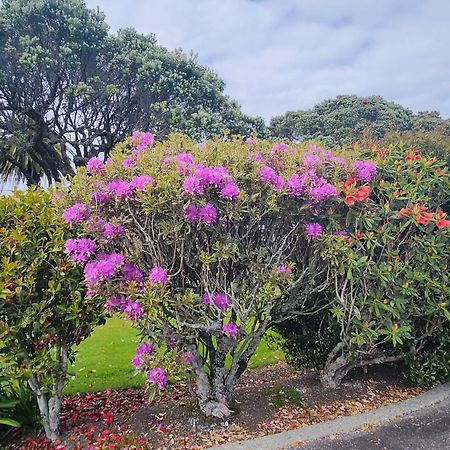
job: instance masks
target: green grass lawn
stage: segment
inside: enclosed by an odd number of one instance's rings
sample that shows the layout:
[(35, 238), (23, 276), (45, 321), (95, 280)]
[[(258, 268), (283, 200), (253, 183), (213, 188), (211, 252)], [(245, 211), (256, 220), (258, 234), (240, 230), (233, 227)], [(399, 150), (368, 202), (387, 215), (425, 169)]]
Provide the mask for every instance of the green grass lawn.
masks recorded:
[[(144, 380), (143, 374), (133, 377), (133, 368), (131, 362), (136, 347), (139, 342), (136, 332), (130, 325), (130, 323), (118, 317), (113, 317), (103, 326), (98, 327), (91, 336), (79, 345), (75, 364), (71, 369), (73, 376), (65, 390), (67, 394), (101, 391), (109, 388), (117, 389), (143, 386)], [(279, 351), (270, 349), (264, 339), (250, 362), (250, 367), (263, 367), (283, 359), (283, 354)]]

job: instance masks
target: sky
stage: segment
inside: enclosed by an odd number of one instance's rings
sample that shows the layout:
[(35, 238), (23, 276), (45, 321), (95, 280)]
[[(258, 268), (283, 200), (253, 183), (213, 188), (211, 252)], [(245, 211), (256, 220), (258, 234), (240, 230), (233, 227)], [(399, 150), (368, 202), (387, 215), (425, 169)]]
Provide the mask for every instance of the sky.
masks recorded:
[(226, 93), (240, 103), (245, 113), (263, 116), (266, 120), (290, 110), (307, 109), (322, 100), (344, 94), (379, 95), (408, 107), (414, 111), (439, 110), (444, 118), (450, 117), (450, 0), (143, 0), (85, 0), (89, 8), (99, 7), (106, 15), (106, 21), (114, 32), (121, 28), (132, 27), (145, 34), (153, 33), (160, 44), (170, 49), (180, 48), (197, 53), (199, 62), (212, 68), (226, 83)]

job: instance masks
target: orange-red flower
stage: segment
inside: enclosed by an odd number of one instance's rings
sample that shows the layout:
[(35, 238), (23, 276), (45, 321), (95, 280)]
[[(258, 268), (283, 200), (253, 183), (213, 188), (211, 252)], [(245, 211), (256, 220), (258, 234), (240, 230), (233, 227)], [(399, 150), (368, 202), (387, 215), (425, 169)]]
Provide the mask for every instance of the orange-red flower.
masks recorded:
[(450, 227), (450, 221), (449, 219), (445, 219), (446, 215), (443, 211), (439, 209), (439, 210), (436, 211), (436, 226), (440, 229), (448, 227)]
[(354, 195), (350, 194), (345, 197), (344, 202), (349, 206), (353, 206), (355, 203), (357, 199)]
[(416, 216), (416, 221), (417, 223), (425, 226), (429, 224), (431, 219), (433, 219), (434, 215), (433, 213), (423, 212)]
[(367, 185), (363, 185), (357, 190), (356, 190), (354, 194), (357, 200), (359, 201), (363, 201), (367, 199), (369, 195), (370, 189), (371, 188)]

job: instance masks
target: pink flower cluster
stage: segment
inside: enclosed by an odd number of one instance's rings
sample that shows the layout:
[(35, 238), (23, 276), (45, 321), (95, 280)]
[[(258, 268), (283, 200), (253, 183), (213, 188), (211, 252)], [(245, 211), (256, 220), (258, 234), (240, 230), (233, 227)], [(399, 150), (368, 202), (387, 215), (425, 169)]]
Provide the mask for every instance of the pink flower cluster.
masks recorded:
[(222, 309), (226, 309), (231, 305), (231, 301), (228, 295), (224, 293), (214, 293), (212, 294), (204, 293), (202, 297), (202, 303), (205, 304), (209, 304), (213, 303), (217, 308)]
[(145, 191), (147, 185), (151, 185), (155, 184), (151, 176), (147, 175), (142, 175), (140, 176), (134, 176), (131, 181), (130, 184), (133, 189), (140, 191)]
[(157, 266), (156, 266), (151, 269), (149, 276), (149, 281), (153, 283), (160, 284), (167, 284), (168, 280), (168, 275), (165, 269), (161, 267)]
[(164, 390), (167, 386), (168, 382), (166, 375), (163, 369), (156, 367), (148, 372), (147, 377), (148, 382), (157, 385), (160, 390)]
[(72, 225), (80, 222), (87, 218), (89, 214), (89, 210), (86, 204), (81, 203), (77, 203), (72, 206), (68, 208), (63, 212), (62, 216), (67, 224)]
[(142, 357), (148, 357), (154, 354), (154, 348), (152, 344), (150, 343), (140, 343), (136, 349), (136, 352), (134, 357), (132, 361), (134, 368), (138, 368), (142, 366), (144, 361)]
[(108, 298), (105, 304), (106, 310), (111, 311), (117, 311), (119, 310), (127, 315), (129, 319), (136, 322), (139, 318), (143, 317), (144, 313), (142, 306), (139, 302), (121, 298), (116, 296)]
[(239, 330), (237, 326), (234, 322), (231, 321), (223, 325), (223, 327), (222, 328), (224, 333), (234, 338), (237, 336)]
[(284, 185), (284, 181), (282, 177), (276, 173), (274, 169), (271, 167), (267, 166), (263, 166), (260, 170), (260, 176), (263, 182), (264, 182), (273, 186), (275, 190), (279, 191), (279, 190), (283, 189)]
[(96, 249), (96, 242), (89, 238), (80, 238), (78, 239), (67, 239), (65, 246), (65, 250), (72, 260), (79, 264), (82, 264), (89, 260), (95, 253)]
[(105, 171), (105, 167), (103, 161), (98, 157), (92, 157), (94, 158), (90, 158), (86, 166), (87, 171), (92, 174), (103, 174)]
[(107, 280), (112, 278), (116, 274), (117, 270), (123, 266), (125, 261), (123, 255), (119, 253), (115, 253), (107, 254), (103, 253), (98, 255), (96, 259), (86, 264), (84, 271), (85, 278), (88, 286), (91, 287), (96, 284), (101, 280)]
[(154, 136), (152, 133), (148, 132), (143, 132), (138, 131), (134, 132), (131, 138), (131, 142), (133, 146), (134, 146), (136, 150), (140, 151), (144, 150), (148, 148), (151, 148), (154, 142)]
[(125, 263), (122, 269), (122, 272), (124, 276), (125, 282), (129, 283), (133, 281), (137, 282), (141, 282), (143, 279), (143, 275), (141, 271), (134, 265), (130, 263)]
[(287, 265), (283, 264), (278, 266), (277, 267), (277, 273), (280, 277), (284, 278), (288, 278), (292, 275), (292, 271)]
[(308, 239), (316, 239), (321, 236), (323, 229), (322, 231), (322, 226), (318, 223), (311, 223), (306, 225), (306, 235)]
[(106, 222), (105, 222), (103, 226), (103, 234), (106, 239), (111, 239), (116, 237), (121, 234), (125, 231), (124, 227), (120, 224), (114, 224)]
[(356, 178), (358, 181), (369, 182), (372, 180), (375, 175), (377, 170), (376, 166), (373, 162), (357, 160), (353, 164), (352, 166), (356, 173)]
[(211, 203), (207, 203), (202, 207), (197, 207), (194, 203), (190, 203), (184, 211), (184, 218), (188, 221), (192, 223), (206, 223), (207, 225), (211, 225), (217, 220), (218, 214), (216, 208)]
[[(227, 169), (221, 166), (213, 167), (207, 167), (201, 164), (197, 164), (194, 169), (187, 163), (187, 157), (184, 155), (182, 170), (186, 170), (187, 168), (191, 167), (190, 175), (186, 177), (183, 183), (183, 193), (190, 196), (197, 195), (203, 195), (206, 187), (211, 186), (216, 187), (221, 189), (220, 193), (222, 197), (230, 199), (239, 196), (240, 191), (237, 185), (228, 173)], [(180, 161), (178, 161), (179, 167), (180, 169)]]

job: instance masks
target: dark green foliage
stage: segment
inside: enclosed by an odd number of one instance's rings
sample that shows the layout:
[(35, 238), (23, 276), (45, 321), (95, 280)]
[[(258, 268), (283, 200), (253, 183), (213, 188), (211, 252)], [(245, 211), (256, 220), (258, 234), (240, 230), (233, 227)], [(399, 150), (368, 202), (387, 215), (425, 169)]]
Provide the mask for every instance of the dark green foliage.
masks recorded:
[(289, 320), (278, 325), (275, 330), (281, 335), (270, 339), (283, 350), (286, 360), (291, 367), (298, 368), (308, 368), (321, 369), (325, 364), (328, 354), (339, 341), (339, 329), (332, 319), (329, 314), (325, 315), (321, 314), (317, 314), (309, 316), (300, 316), (294, 319)]
[(82, 0), (6, 0), (0, 8), (0, 113), (0, 176), (25, 180), (29, 184), (39, 184), (43, 176), (52, 181), (74, 173), (72, 158), (76, 166), (84, 165), (90, 157), (102, 154), (107, 157), (112, 148), (135, 130), (152, 130), (160, 139), (172, 131), (182, 131), (199, 140), (225, 131), (245, 135), (265, 135), (265, 126), (262, 118), (251, 118), (243, 114), (239, 106), (224, 94), (224, 83), (214, 72), (198, 63), (195, 56), (178, 51), (172, 52), (157, 44), (154, 35), (143, 35), (130, 28), (109, 36), (103, 13), (87, 9)]
[(441, 335), (431, 339), (425, 346), (422, 352), (414, 355), (407, 355), (406, 360), (407, 367), (406, 376), (411, 382), (419, 386), (426, 387), (430, 387), (439, 382), (445, 382), (450, 381), (450, 331), (447, 326), (447, 331)]

